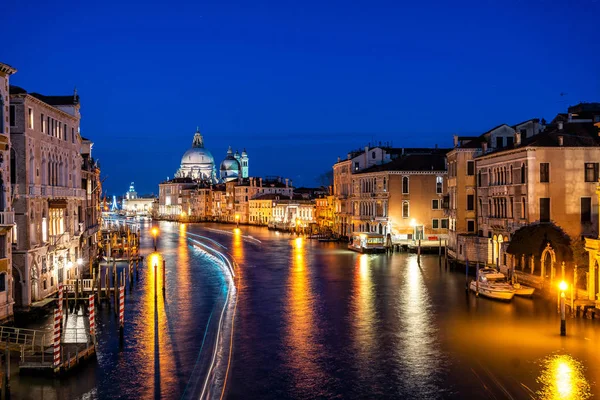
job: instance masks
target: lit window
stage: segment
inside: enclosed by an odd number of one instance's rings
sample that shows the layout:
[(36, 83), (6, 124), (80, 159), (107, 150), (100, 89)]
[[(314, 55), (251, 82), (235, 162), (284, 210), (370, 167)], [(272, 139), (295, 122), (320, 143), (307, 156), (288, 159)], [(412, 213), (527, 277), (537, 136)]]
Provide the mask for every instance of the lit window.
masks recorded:
[(409, 218), (409, 203), (408, 201), (404, 201), (403, 203), (402, 212), (402, 217), (405, 218)]
[(439, 177), (436, 177), (436, 193), (439, 194), (443, 193), (443, 179), (441, 176), (437, 176)]
[(42, 219), (42, 240), (43, 242), (47, 242), (48, 238), (47, 225), (47, 219), (48, 218), (44, 217)]
[(28, 108), (28, 127), (29, 129), (33, 129), (34, 127), (34, 116), (32, 108)]

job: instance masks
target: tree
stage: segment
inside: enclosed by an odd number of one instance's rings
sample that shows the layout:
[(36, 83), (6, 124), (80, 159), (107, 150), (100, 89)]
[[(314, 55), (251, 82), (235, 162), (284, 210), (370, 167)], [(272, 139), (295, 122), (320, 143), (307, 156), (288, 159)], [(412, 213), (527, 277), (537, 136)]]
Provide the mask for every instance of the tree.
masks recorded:
[(583, 268), (587, 269), (589, 266), (589, 258), (588, 253), (585, 249), (585, 242), (582, 238), (571, 239), (571, 249), (573, 256), (573, 263), (579, 267), (577, 268)]

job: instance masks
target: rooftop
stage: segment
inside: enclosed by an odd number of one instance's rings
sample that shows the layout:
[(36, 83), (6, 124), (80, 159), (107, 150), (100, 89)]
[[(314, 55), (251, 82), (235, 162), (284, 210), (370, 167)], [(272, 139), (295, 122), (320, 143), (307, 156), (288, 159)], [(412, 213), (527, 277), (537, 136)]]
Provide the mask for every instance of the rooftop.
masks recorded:
[(411, 154), (399, 157), (389, 163), (373, 166), (356, 173), (356, 174), (360, 174), (384, 171), (445, 171), (446, 169), (445, 157), (447, 150), (441, 150), (428, 154)]

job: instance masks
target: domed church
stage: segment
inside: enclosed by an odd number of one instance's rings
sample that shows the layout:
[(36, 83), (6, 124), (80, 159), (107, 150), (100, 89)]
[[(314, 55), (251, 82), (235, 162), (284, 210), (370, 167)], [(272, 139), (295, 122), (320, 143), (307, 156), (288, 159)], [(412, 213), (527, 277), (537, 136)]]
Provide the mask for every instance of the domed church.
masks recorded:
[(184, 178), (188, 177), (197, 180), (207, 181), (212, 183), (225, 182), (238, 179), (239, 177), (248, 178), (248, 169), (249, 159), (245, 149), (243, 151), (241, 155), (236, 151), (234, 155), (230, 146), (226, 156), (220, 165), (220, 176), (217, 178), (214, 159), (210, 151), (205, 148), (202, 133), (197, 129), (193, 138), (192, 147), (185, 152), (181, 160), (180, 168), (175, 175), (175, 178)]
[(185, 152), (182, 158), (180, 168), (174, 176), (178, 178), (189, 177), (196, 180), (204, 180), (214, 182), (216, 182), (216, 175), (214, 159), (210, 151), (204, 148), (203, 138), (198, 128), (192, 141), (192, 147)]
[(246, 178), (248, 177), (248, 165), (249, 159), (245, 149), (244, 149), (241, 156), (237, 150), (234, 156), (230, 145), (226, 157), (222, 162), (220, 166), (220, 178), (222, 182), (226, 182), (238, 179), (239, 177)]

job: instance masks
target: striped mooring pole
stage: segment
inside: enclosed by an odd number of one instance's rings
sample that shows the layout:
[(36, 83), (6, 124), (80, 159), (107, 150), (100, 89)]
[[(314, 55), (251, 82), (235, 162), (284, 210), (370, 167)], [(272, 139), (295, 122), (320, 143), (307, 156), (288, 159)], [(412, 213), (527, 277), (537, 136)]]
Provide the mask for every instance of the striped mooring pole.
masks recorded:
[(123, 286), (119, 286), (119, 330), (120, 338), (121, 344), (123, 340), (124, 328), (124, 302), (125, 298), (124, 293), (124, 286), (122, 285)]
[(64, 290), (64, 285), (61, 283), (60, 282), (58, 289), (58, 308), (61, 319), (63, 315), (63, 310)]
[(55, 309), (54, 314), (54, 321), (53, 344), (54, 366), (55, 369), (59, 367), (61, 362), (60, 345), (61, 339), (61, 335), (60, 330), (61, 320), (60, 311), (57, 309)]
[(89, 329), (92, 340), (95, 344), (95, 299), (93, 294), (89, 295), (89, 303), (88, 307), (89, 317)]

